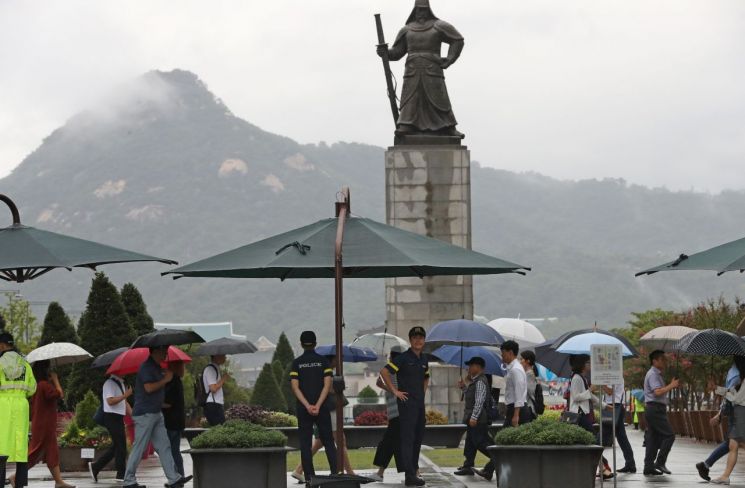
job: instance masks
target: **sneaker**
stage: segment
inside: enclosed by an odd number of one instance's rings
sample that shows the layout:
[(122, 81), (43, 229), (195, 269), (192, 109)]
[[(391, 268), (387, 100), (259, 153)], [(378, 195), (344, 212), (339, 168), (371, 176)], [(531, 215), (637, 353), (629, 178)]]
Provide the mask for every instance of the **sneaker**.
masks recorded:
[(493, 472), (487, 471), (485, 468), (484, 470), (474, 469), (474, 473), (487, 480), (487, 481), (491, 481), (493, 477)]
[(474, 471), (472, 468), (468, 467), (462, 467), (460, 468), (454, 472), (455, 475), (460, 476), (472, 476), (474, 475)]
[(378, 473), (372, 473), (374, 474), (365, 475), (366, 478), (373, 480), (373, 481), (382, 483), (384, 481), (384, 477), (377, 474)]
[(98, 482), (97, 475), (99, 473), (95, 472), (95, 471), (93, 467), (93, 462), (88, 462), (88, 470), (91, 477), (95, 484), (96, 483)]
[(291, 477), (298, 481), (298, 484), (302, 484), (306, 483), (306, 481), (304, 475), (295, 471), (291, 472)]
[(426, 482), (421, 478), (415, 477), (417, 478), (406, 478), (405, 482), (405, 486), (425, 486)]
[(632, 466), (626, 466), (616, 471), (619, 473), (628, 473), (632, 474), (637, 472), (635, 471), (637, 471), (635, 466), (631, 465)]
[(704, 462), (700, 462), (696, 464), (696, 467), (698, 471), (699, 476), (703, 479), (707, 481), (711, 481), (711, 479), (709, 475), (709, 468)]

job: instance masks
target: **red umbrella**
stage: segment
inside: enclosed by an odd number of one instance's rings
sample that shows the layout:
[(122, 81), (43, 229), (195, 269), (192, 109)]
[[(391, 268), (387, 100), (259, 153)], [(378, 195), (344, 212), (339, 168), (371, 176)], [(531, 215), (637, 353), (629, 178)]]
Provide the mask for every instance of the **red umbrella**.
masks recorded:
[[(106, 371), (106, 375), (113, 375), (122, 376), (137, 373), (141, 364), (149, 357), (149, 348), (136, 348), (126, 350), (120, 354)], [(177, 361), (190, 362), (191, 358), (185, 353), (176, 347), (169, 346), (166, 361), (160, 364), (165, 369), (168, 363)]]

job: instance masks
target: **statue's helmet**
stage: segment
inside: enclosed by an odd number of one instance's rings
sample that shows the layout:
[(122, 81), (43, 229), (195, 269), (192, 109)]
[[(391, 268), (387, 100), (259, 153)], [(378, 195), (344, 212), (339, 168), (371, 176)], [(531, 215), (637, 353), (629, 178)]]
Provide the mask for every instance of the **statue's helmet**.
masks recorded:
[(408, 24), (416, 21), (416, 12), (418, 8), (423, 8), (427, 9), (431, 18), (435, 20), (439, 20), (438, 19), (433, 12), (431, 8), (429, 0), (415, 0), (415, 4), (413, 9), (406, 23)]

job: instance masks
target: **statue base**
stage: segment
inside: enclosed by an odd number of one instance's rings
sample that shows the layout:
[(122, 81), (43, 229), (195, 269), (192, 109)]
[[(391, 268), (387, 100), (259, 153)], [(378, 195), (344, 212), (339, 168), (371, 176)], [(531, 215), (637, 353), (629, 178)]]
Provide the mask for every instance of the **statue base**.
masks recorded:
[(419, 145), (449, 145), (460, 146), (463, 138), (459, 136), (454, 136), (430, 134), (395, 134), (394, 143), (395, 146), (403, 146), (410, 145), (414, 146)]
[[(467, 147), (460, 145), (460, 138), (453, 138), (459, 143), (450, 145), (435, 142), (429, 138), (443, 139), (443, 136), (414, 136), (428, 138), (429, 145), (395, 145), (386, 151), (386, 220), (389, 225), (438, 239), (467, 249), (471, 249), (470, 153)], [(435, 276), (421, 279), (417, 277), (386, 279), (387, 324), (389, 332), (406, 338), (410, 327), (419, 326), (427, 328), (440, 321), (473, 317), (472, 276)]]

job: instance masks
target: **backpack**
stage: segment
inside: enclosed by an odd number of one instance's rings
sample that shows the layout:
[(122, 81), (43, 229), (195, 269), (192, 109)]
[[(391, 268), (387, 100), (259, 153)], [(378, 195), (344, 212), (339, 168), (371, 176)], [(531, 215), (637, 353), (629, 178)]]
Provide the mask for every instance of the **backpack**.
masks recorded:
[[(204, 407), (206, 405), (209, 395), (212, 394), (214, 400), (214, 394), (206, 390), (204, 386), (204, 369), (203, 372), (197, 376), (194, 385), (194, 395), (196, 404), (200, 407)], [(210, 364), (206, 367), (211, 367), (215, 369), (215, 371), (219, 373), (216, 367), (212, 364)]]
[(542, 385), (539, 383), (536, 384), (535, 392), (534, 409), (536, 415), (542, 415), (545, 411), (545, 407), (543, 395)]

